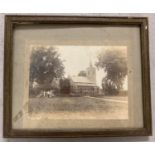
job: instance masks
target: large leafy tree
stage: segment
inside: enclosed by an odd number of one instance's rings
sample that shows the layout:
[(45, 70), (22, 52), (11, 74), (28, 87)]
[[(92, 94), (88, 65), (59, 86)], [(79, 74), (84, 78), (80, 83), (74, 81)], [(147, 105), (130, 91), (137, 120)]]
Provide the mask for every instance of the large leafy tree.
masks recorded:
[(118, 94), (121, 89), (122, 89), (123, 85), (124, 78), (126, 77), (127, 73), (127, 62), (126, 53), (122, 51), (112, 50), (107, 50), (106, 52), (102, 52), (98, 55), (98, 59), (96, 63), (97, 68), (99, 69), (103, 69), (106, 74), (106, 75), (102, 80), (102, 87), (105, 93), (109, 95), (111, 95)]
[(50, 48), (43, 47), (33, 48), (32, 53), (30, 59), (30, 83), (33, 83), (34, 81), (39, 84), (42, 89), (49, 89), (54, 78), (60, 78), (63, 76), (64, 72), (64, 68), (62, 60), (61, 61), (60, 56), (54, 47), (48, 47)]

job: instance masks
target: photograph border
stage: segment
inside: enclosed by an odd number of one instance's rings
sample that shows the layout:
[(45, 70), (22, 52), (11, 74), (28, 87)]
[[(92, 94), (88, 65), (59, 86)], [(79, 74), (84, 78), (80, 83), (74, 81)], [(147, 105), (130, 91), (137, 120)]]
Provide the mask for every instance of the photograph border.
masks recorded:
[[(145, 17), (114, 17), (92, 16), (87, 15), (79, 16), (50, 16), (16, 15), (5, 15), (5, 30), (4, 53), (4, 98), (3, 121), (3, 136), (6, 138), (41, 138), (64, 137), (113, 137), (120, 136), (118, 137), (125, 136), (148, 136), (152, 135), (152, 130), (151, 107), (151, 100), (150, 77), (149, 54), (148, 19)], [(122, 129), (124, 128), (116, 129), (89, 130), (75, 131), (65, 131), (37, 130), (33, 130), (23, 129), (21, 130), (12, 128), (12, 91), (13, 79), (12, 81), (13, 75), (13, 32), (14, 28), (18, 25), (42, 25), (44, 24), (49, 24), (76, 25), (80, 26), (81, 25), (94, 25), (121, 26), (119, 27), (128, 26), (139, 26), (140, 28), (141, 57), (142, 79), (142, 84), (143, 118), (143, 128), (130, 128)]]

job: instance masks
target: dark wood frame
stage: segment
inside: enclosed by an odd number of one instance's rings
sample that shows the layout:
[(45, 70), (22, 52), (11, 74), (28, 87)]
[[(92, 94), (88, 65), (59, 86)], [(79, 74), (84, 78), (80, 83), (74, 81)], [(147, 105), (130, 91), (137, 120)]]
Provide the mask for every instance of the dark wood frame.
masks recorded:
[[(23, 16), (15, 15), (5, 15), (5, 33), (4, 62), (4, 116), (3, 127), (4, 125), (3, 133), (4, 137), (11, 138), (40, 138), (63, 137), (100, 137), (123, 136), (148, 136), (152, 134), (151, 108), (150, 78), (149, 59), (148, 24), (148, 19), (144, 17), (137, 18), (125, 17), (109, 17), (87, 16), (33, 16), (21, 15)], [(96, 130), (92, 131), (48, 131), (20, 130), (16, 130), (12, 128), (12, 88), (13, 58), (13, 30), (14, 26), (21, 24), (29, 25), (48, 24), (69, 24), (84, 25), (82, 24), (89, 25), (101, 25), (124, 26), (140, 26), (141, 48), (142, 84), (143, 108), (143, 117), (144, 127), (137, 129), (108, 129), (101, 131)]]

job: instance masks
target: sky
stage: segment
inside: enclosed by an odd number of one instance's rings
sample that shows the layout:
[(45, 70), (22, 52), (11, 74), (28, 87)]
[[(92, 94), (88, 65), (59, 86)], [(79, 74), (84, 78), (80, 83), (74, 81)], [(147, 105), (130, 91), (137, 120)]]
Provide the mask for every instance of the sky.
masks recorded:
[[(60, 55), (60, 58), (64, 61), (63, 63), (65, 67), (65, 75), (66, 77), (76, 75), (82, 70), (86, 70), (87, 66), (88, 68), (90, 64), (90, 61), (95, 68), (95, 63), (97, 60), (97, 56), (100, 52), (104, 52), (104, 51), (112, 48), (113, 49), (120, 50), (123, 52), (127, 52), (127, 50), (126, 46), (66, 46), (62, 45), (64, 46), (53, 46), (56, 48)], [(99, 87), (101, 87), (101, 83), (102, 79), (105, 75), (105, 72), (102, 70), (100, 69), (99, 71), (96, 67), (96, 82)], [(125, 81), (124, 80), (124, 85), (123, 87), (126, 91), (127, 87), (127, 77)]]

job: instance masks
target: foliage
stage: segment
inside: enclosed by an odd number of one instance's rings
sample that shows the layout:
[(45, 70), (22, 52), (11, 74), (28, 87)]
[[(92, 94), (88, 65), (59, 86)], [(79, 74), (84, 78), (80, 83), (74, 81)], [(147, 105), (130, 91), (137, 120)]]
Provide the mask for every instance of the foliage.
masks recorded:
[(33, 88), (31, 84), (30, 83), (29, 93), (29, 97), (35, 97), (40, 94), (40, 88), (39, 87)]
[(63, 76), (64, 72), (64, 68), (62, 60), (61, 60), (59, 55), (55, 48), (51, 47), (48, 48), (44, 47), (40, 47), (36, 48), (33, 48), (32, 53), (30, 59), (30, 83), (36, 82), (40, 85), (41, 89), (47, 90), (45, 88), (50, 89), (50, 85), (52, 82), (54, 78), (59, 78)]
[(123, 86), (123, 82), (125, 77), (127, 74), (127, 62), (126, 53), (122, 52), (124, 51), (107, 50), (106, 52), (103, 52), (98, 55), (98, 59), (96, 63), (97, 68), (99, 69), (103, 69), (106, 74), (106, 75), (102, 80), (102, 87), (105, 93), (109, 95), (111, 95), (118, 94), (120, 90), (121, 90)]
[(60, 92), (63, 94), (69, 94), (70, 92), (70, 80), (67, 78), (63, 78), (65, 79), (61, 79), (60, 82)]
[(78, 76), (81, 76), (86, 77), (87, 76), (86, 71), (83, 71), (83, 70), (79, 72)]

